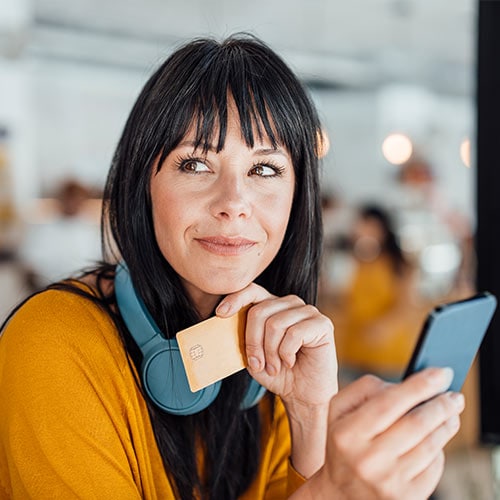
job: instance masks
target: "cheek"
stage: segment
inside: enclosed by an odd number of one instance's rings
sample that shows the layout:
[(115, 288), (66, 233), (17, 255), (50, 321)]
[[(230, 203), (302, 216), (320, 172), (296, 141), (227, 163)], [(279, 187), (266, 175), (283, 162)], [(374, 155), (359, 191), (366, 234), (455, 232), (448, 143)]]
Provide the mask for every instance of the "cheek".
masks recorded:
[(263, 205), (269, 234), (273, 237), (275, 244), (280, 245), (284, 237), (287, 227), (290, 215), (292, 203), (292, 196), (288, 196), (279, 199), (275, 199)]
[(180, 238), (182, 234), (182, 230), (184, 223), (185, 211), (183, 211), (178, 199), (174, 196), (167, 195), (160, 198), (152, 196), (153, 208), (152, 212), (155, 235), (159, 245), (162, 250), (168, 245)]

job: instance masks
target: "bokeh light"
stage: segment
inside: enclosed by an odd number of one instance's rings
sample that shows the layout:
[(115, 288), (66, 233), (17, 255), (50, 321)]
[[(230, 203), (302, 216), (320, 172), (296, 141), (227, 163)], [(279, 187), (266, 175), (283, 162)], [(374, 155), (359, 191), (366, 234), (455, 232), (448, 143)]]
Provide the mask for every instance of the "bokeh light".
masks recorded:
[(409, 137), (401, 133), (392, 133), (386, 137), (382, 144), (382, 151), (385, 158), (391, 163), (397, 165), (403, 164), (411, 157), (413, 150), (413, 146)]

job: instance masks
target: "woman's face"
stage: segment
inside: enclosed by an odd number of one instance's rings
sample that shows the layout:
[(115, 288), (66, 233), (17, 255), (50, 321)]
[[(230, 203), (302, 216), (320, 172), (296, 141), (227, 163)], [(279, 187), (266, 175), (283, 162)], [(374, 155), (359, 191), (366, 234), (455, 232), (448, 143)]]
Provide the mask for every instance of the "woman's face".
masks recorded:
[(153, 174), (151, 181), (152, 210), (155, 233), (159, 247), (165, 258), (179, 275), (188, 293), (202, 316), (207, 317), (223, 295), (242, 289), (253, 281), (270, 263), (278, 252), (284, 237), (292, 205), (295, 177), (291, 157), (283, 147), (273, 148), (269, 139), (257, 140), (253, 148), (248, 148), (241, 135), (239, 119), (233, 104), (228, 110), (228, 125), (224, 148), (218, 153), (211, 147), (206, 154), (200, 149), (194, 149), (194, 131), (189, 132), (175, 149), (170, 152), (158, 173)]
[(354, 255), (360, 260), (364, 262), (372, 262), (380, 255), (383, 246), (387, 237), (384, 227), (379, 220), (373, 217), (360, 217), (354, 225), (353, 230)]

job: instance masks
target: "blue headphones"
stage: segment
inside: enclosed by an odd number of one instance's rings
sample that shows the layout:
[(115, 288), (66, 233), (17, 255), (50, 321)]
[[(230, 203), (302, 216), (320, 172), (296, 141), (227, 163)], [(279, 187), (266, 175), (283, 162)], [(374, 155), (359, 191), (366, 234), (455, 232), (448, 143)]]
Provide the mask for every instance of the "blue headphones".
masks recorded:
[[(190, 389), (176, 339), (165, 339), (134, 288), (128, 270), (124, 263), (120, 263), (117, 267), (114, 281), (115, 291), (118, 307), (125, 323), (143, 355), (143, 359), (141, 367), (141, 377), (145, 391), (157, 406), (168, 413), (179, 415), (190, 415), (201, 411), (209, 406), (218, 395), (221, 385), (220, 381), (194, 393)], [(266, 389), (251, 378), (250, 382), (240, 407), (244, 410), (248, 409), (257, 404), (265, 393)]]

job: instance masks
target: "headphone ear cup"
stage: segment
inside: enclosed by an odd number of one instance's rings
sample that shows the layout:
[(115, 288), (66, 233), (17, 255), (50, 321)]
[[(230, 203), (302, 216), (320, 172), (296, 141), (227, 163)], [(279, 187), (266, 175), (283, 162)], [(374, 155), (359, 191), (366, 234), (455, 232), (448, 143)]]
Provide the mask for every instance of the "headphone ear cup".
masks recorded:
[[(136, 293), (126, 264), (122, 262), (116, 267), (115, 284), (115, 290), (118, 307), (125, 322), (134, 340), (143, 354), (143, 359), (141, 367), (141, 376), (144, 389), (155, 405), (169, 413), (179, 415), (190, 415), (202, 411), (214, 401), (220, 391), (221, 381), (217, 382), (195, 393), (191, 392), (178, 346), (176, 339), (165, 339), (141, 299)], [(266, 391), (252, 377), (240, 407), (244, 411), (258, 403)]]
[(142, 373), (144, 388), (155, 404), (168, 413), (179, 415), (190, 415), (201, 411), (210, 405), (219, 393), (221, 383), (217, 382), (195, 393), (191, 392), (179, 350), (177, 345), (164, 339), (145, 355), (142, 364)]
[(265, 387), (261, 386), (256, 380), (249, 376), (250, 377), (250, 381), (244, 397), (240, 405), (240, 410), (246, 410), (258, 404), (266, 392)]

